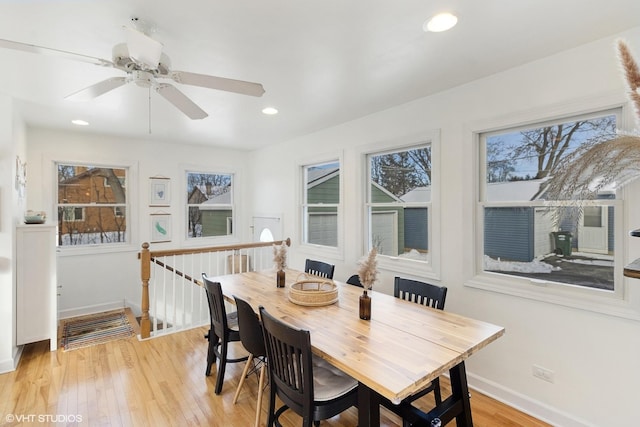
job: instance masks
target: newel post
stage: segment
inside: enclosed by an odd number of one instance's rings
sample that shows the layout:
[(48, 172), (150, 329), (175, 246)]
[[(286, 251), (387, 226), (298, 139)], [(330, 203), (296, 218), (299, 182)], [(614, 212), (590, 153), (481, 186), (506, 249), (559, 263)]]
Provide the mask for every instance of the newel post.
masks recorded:
[(142, 290), (141, 307), (142, 313), (140, 327), (140, 333), (142, 339), (150, 337), (150, 332), (151, 328), (149, 314), (149, 284), (151, 265), (151, 258), (149, 248), (149, 243), (146, 242), (142, 244), (142, 250), (140, 256), (141, 268)]

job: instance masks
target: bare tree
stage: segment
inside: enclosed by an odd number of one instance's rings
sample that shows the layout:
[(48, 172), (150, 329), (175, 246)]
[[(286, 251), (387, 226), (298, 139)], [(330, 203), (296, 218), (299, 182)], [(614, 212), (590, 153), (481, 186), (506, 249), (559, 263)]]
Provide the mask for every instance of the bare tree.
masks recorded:
[(537, 172), (531, 179), (542, 179), (550, 175), (558, 166), (562, 159), (580, 146), (592, 145), (598, 140), (596, 136), (605, 134), (609, 136), (615, 134), (615, 116), (607, 116), (601, 118), (586, 120), (581, 120), (573, 122), (549, 126), (524, 131), (520, 133), (522, 140), (512, 148), (511, 154), (506, 159), (517, 160), (524, 158), (534, 159), (537, 164)]
[(406, 151), (386, 154), (371, 157), (371, 179), (391, 193), (399, 197), (418, 187), (430, 185), (431, 181), (431, 152), (430, 148), (421, 148)]

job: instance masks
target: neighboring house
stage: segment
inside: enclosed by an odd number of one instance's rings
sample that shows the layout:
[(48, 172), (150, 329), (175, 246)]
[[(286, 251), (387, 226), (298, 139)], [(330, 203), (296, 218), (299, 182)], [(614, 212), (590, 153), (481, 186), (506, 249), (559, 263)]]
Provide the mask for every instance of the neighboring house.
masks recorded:
[(386, 255), (400, 255), (405, 253), (405, 210), (403, 206), (393, 206), (392, 203), (402, 203), (402, 200), (391, 193), (376, 183), (372, 183), (371, 190), (372, 193), (371, 198), (372, 203), (390, 203), (390, 206), (377, 206), (372, 208), (371, 223), (371, 229), (376, 231), (376, 234), (372, 236), (372, 242), (373, 246), (377, 247), (379, 252)]
[[(316, 244), (335, 247), (338, 245), (337, 238), (338, 235), (337, 230), (338, 222), (336, 205), (339, 204), (339, 193), (340, 177), (338, 168), (314, 168), (308, 170), (307, 181), (307, 203), (311, 205), (308, 209), (308, 241)], [(332, 205), (325, 207), (312, 205), (323, 204)]]
[(189, 212), (189, 232), (192, 237), (211, 236), (220, 236), (232, 234), (233, 211), (230, 207), (232, 202), (231, 197), (231, 192), (225, 192), (221, 194), (215, 195), (213, 187), (209, 185), (207, 186), (195, 186), (188, 196)]
[(211, 236), (230, 235), (233, 231), (233, 213), (231, 208), (228, 207), (231, 205), (231, 193), (227, 192), (219, 195), (210, 197), (206, 202), (200, 204), (199, 208), (202, 216), (201, 221), (203, 236)]
[(77, 167), (74, 175), (59, 182), (58, 187), (58, 221), (60, 240), (65, 236), (94, 235), (107, 236), (115, 241), (123, 241), (126, 228), (125, 171), (121, 169), (112, 169)]
[[(372, 242), (381, 253), (389, 255), (400, 255), (405, 252), (406, 246), (405, 237), (407, 233), (405, 227), (405, 209), (401, 206), (373, 207), (372, 229), (377, 230)], [(339, 169), (335, 168), (310, 170), (307, 179), (307, 196), (309, 205), (326, 204), (335, 205), (339, 203)], [(310, 240), (316, 243), (331, 246), (336, 246), (337, 210), (333, 207), (314, 206), (309, 208), (309, 216), (308, 223)], [(402, 203), (402, 201), (379, 185), (374, 183), (371, 190), (373, 203)]]
[[(613, 224), (613, 207), (605, 209), (599, 207), (589, 208), (579, 223), (569, 217), (561, 222), (558, 228), (554, 228), (552, 218), (552, 210), (542, 206), (496, 207), (486, 207), (484, 213), (485, 224), (484, 235), (484, 244), (485, 254), (495, 259), (528, 262), (540, 256), (547, 255), (555, 250), (553, 231), (566, 231), (572, 234), (571, 247), (585, 253), (612, 253), (614, 229)], [(487, 185), (487, 200), (494, 202), (521, 200), (544, 200), (544, 192), (540, 188), (545, 180), (528, 180), (493, 183)], [(585, 217), (589, 223), (589, 213), (600, 218), (594, 218), (599, 233), (604, 233), (607, 241), (598, 247), (587, 245), (580, 245), (580, 235), (585, 231)], [(609, 196), (605, 192), (600, 197), (605, 198)]]
[[(404, 209), (404, 224), (405, 250), (416, 250), (420, 252), (428, 252), (428, 217), (428, 208), (408, 207)], [(425, 187), (418, 187), (401, 196), (401, 200), (406, 203), (419, 202), (425, 203), (431, 201), (431, 186)]]

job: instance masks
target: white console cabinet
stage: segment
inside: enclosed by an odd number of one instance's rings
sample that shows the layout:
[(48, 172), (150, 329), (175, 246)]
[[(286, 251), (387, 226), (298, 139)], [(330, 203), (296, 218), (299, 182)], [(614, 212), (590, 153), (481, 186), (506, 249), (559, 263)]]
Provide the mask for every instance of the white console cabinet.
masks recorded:
[(16, 337), (18, 345), (49, 339), (51, 351), (57, 349), (57, 291), (56, 268), (56, 226), (44, 224), (17, 225), (16, 241)]

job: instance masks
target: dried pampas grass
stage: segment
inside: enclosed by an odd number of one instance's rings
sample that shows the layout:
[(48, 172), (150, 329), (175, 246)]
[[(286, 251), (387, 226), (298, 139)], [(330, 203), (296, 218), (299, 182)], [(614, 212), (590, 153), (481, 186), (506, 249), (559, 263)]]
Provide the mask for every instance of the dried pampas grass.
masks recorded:
[(638, 89), (640, 88), (640, 70), (638, 66), (630, 52), (629, 48), (623, 40), (618, 40), (618, 56), (623, 69), (629, 90), (628, 94), (629, 98), (634, 104), (638, 121), (638, 125), (640, 126), (640, 93)]
[[(618, 188), (626, 184), (640, 176), (640, 135), (619, 133), (613, 137), (579, 149), (562, 160), (547, 183), (544, 197), (548, 200), (569, 200), (574, 201), (574, 205), (582, 206), (581, 200), (595, 199), (599, 191), (607, 187)], [(618, 40), (618, 55), (629, 90), (628, 95), (636, 110), (636, 121), (640, 128), (640, 70), (624, 41)]]
[(364, 260), (360, 262), (360, 267), (358, 273), (360, 281), (363, 286), (365, 290), (370, 290), (377, 279), (378, 270), (377, 269), (377, 250), (374, 246), (371, 250), (368, 255)]
[(274, 256), (273, 260), (277, 270), (284, 270), (287, 266), (287, 250), (286, 243), (284, 242), (280, 245), (273, 245), (273, 252)]

